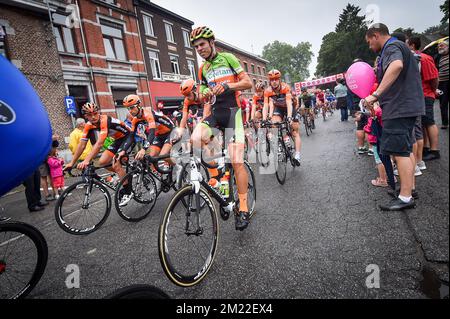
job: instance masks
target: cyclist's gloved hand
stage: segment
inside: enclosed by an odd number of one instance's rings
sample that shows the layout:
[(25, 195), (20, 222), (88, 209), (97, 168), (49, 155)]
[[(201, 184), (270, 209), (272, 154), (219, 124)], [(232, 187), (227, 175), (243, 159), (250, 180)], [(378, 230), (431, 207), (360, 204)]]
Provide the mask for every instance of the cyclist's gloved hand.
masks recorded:
[(139, 161), (143, 159), (146, 153), (146, 150), (145, 149), (141, 149), (136, 155), (135, 157), (136, 158), (134, 159)]
[(86, 160), (84, 160), (84, 161), (80, 163), (77, 165), (77, 169), (82, 170), (83, 170), (87, 167), (89, 166), (90, 162)]
[(229, 84), (223, 83), (221, 84), (219, 84), (214, 87), (212, 93), (217, 96), (218, 95), (220, 95), (226, 92), (230, 89), (228, 85)]

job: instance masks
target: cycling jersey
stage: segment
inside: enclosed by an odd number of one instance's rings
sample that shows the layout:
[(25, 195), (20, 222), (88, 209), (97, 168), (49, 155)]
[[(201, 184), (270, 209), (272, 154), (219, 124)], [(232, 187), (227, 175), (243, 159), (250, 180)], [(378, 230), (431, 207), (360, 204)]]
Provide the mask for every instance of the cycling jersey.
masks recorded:
[(183, 113), (186, 112), (188, 113), (190, 108), (195, 108), (195, 109), (200, 111), (202, 108), (202, 104), (200, 100), (198, 98), (197, 94), (195, 94), (195, 100), (191, 100), (187, 98), (184, 99), (183, 108)]
[[(236, 83), (239, 81), (238, 76), (245, 73), (238, 59), (233, 54), (221, 52), (217, 54), (215, 58), (211, 61), (207, 61), (200, 67), (199, 74), (201, 81), (200, 93), (204, 94), (208, 88), (212, 88), (219, 84), (230, 83)], [(231, 108), (240, 107), (240, 102), (239, 100), (240, 92), (230, 90), (220, 95), (216, 96), (216, 101), (213, 108), (222, 107)]]
[(116, 140), (129, 136), (130, 130), (124, 122), (110, 116), (105, 115), (101, 115), (99, 124), (95, 125), (90, 122), (86, 123), (81, 140), (86, 141), (90, 140), (92, 145), (93, 145), (99, 140), (102, 144), (108, 136), (109, 136)]
[(256, 94), (253, 97), (253, 105), (256, 105), (256, 111), (262, 111), (264, 106), (264, 95), (262, 96), (261, 97)]
[(290, 88), (287, 84), (283, 83), (281, 83), (281, 87), (280, 88), (277, 92), (271, 87), (265, 90), (264, 94), (265, 102), (267, 98), (267, 103), (269, 98), (273, 101), (275, 107), (286, 108), (287, 108), (287, 102), (286, 102), (288, 97), (291, 98), (291, 92)]
[(319, 93), (316, 95), (317, 99), (318, 100), (323, 103), (324, 103), (325, 99), (325, 97), (323, 93)]

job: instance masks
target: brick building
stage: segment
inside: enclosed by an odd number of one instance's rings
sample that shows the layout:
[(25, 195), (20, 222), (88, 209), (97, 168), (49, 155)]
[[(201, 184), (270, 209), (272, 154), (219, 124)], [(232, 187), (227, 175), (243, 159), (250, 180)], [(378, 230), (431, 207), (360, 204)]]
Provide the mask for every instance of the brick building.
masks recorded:
[(222, 52), (228, 52), (233, 54), (240, 60), (241, 64), (244, 69), (249, 75), (253, 82), (253, 89), (244, 91), (242, 93), (245, 97), (249, 98), (253, 97), (255, 84), (259, 81), (262, 81), (268, 84), (267, 76), (266, 75), (268, 71), (267, 68), (268, 61), (256, 55), (243, 50), (236, 47), (221, 40), (217, 39), (215, 42), (217, 51)]
[(64, 104), (65, 86), (62, 69), (59, 60), (56, 42), (53, 34), (47, 6), (41, 1), (2, 1), (0, 3), (0, 53), (6, 56), (27, 78), (33, 86), (47, 110), (51, 123), (53, 131), (62, 137), (69, 135), (72, 129), (71, 119), (65, 112)]
[(182, 103), (183, 99), (179, 91), (180, 83), (185, 79), (192, 78), (196, 79), (197, 75), (198, 66), (195, 49), (191, 46), (189, 38), (194, 22), (184, 18), (174, 13), (152, 3), (148, 0), (136, 0), (135, 4), (141, 32), (141, 39), (144, 52), (146, 66), (149, 77), (149, 85), (153, 104), (163, 101), (165, 111), (170, 111), (179, 107)]
[[(73, 1), (67, 0), (58, 3), (51, 2), (56, 8), (56, 12), (52, 14), (55, 34), (66, 87), (67, 94), (75, 98), (78, 108), (88, 100), (94, 101), (99, 104), (103, 113), (114, 115), (124, 120), (128, 112), (122, 105), (123, 98), (129, 94), (138, 94), (147, 106), (151, 105), (147, 73), (145, 66), (139, 33), (139, 28), (134, 5), (132, 0), (78, 0), (71, 5)], [(75, 14), (78, 10), (79, 18)]]

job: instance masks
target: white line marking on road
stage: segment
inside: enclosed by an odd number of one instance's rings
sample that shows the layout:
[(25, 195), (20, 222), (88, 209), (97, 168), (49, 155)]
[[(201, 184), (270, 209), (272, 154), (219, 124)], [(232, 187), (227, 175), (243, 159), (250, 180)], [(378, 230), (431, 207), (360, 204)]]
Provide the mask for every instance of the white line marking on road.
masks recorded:
[(95, 249), (93, 249), (87, 252), (88, 255), (95, 253), (97, 251), (96, 247)]

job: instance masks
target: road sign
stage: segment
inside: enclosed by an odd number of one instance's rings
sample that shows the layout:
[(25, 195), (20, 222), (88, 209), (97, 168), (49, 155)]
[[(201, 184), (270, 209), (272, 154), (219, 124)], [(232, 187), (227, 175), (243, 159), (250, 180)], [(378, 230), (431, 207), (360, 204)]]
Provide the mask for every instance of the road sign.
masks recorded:
[(66, 109), (66, 113), (70, 115), (76, 115), (76, 106), (74, 97), (70, 96), (66, 96), (64, 99), (64, 101)]

